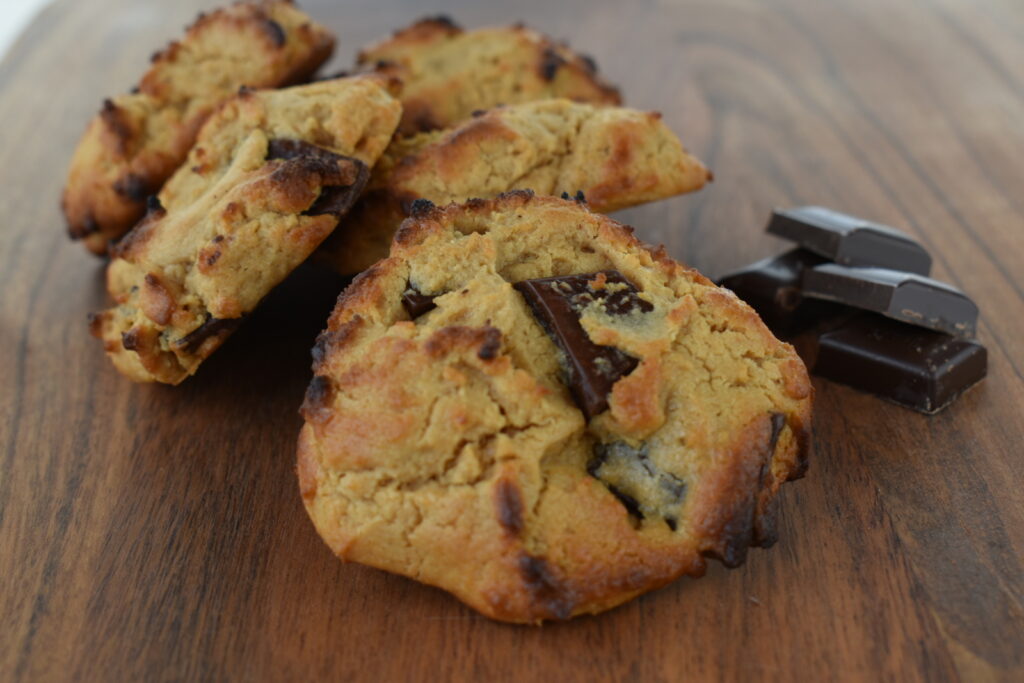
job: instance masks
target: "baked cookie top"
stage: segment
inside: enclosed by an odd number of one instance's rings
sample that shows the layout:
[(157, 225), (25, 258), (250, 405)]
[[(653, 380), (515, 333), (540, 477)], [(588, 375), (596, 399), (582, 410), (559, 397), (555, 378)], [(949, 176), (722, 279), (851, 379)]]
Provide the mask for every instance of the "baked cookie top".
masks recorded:
[(479, 115), (444, 133), (423, 133), (394, 141), (372, 174), (369, 191), (321, 250), (321, 254), (339, 273), (358, 273), (387, 254), (391, 239), (415, 199), (424, 198), (438, 205), (494, 196), (513, 189), (529, 189), (539, 194), (557, 195), (583, 192), (591, 210), (605, 213), (699, 189), (712, 177), (707, 168), (687, 151), (657, 113), (611, 106), (600, 107), (559, 98), (497, 108)]
[(804, 474), (813, 394), (805, 368), (792, 347), (775, 339), (750, 307), (696, 272), (641, 244), (626, 226), (587, 210), (582, 203), (518, 192), (439, 209), (421, 201), (396, 236), (391, 256), (358, 277), (341, 298), (314, 350), (314, 378), (307, 393), (298, 448), (298, 473), (302, 497), (317, 530), (337, 555), (442, 587), (491, 618), (529, 623), (606, 610), (684, 574), (700, 575), (710, 555), (733, 567), (743, 562), (748, 546), (773, 543), (773, 500), (781, 483)]
[(134, 380), (179, 383), (219, 346), (246, 314), (325, 239), (365, 186), (371, 166), (386, 147), (400, 117), (400, 103), (390, 95), (388, 80), (377, 75), (320, 82), (277, 91), (245, 91), (223, 105), (202, 129), (186, 163), (165, 186), (145, 218), (117, 246), (107, 274), (108, 288), (117, 305), (93, 317), (92, 329), (119, 370)]
[(575, 53), (566, 46), (521, 25), (464, 30), (444, 16), (423, 19), (397, 32), (389, 39), (360, 51), (357, 62), (363, 67), (374, 66), (383, 73), (399, 77), (404, 83), (402, 102), (404, 110), (399, 133), (404, 134), (449, 127), (470, 117), (472, 112), (497, 106), (554, 97), (606, 104), (621, 104), (619, 91), (599, 77), (593, 60)]
[(72, 158), (62, 204), (72, 238), (81, 239), (93, 253), (105, 253), (110, 242), (121, 237), (144, 214), (146, 198), (155, 194), (184, 159), (201, 124), (221, 102), (234, 95), (242, 85), (253, 88), (276, 87), (304, 81), (330, 56), (334, 41), (332, 34), (295, 7), (290, 0), (269, 0), (262, 2), (243, 2), (206, 14), (200, 14), (181, 39), (153, 55), (151, 65), (132, 93), (106, 99), (98, 116), (90, 123)]

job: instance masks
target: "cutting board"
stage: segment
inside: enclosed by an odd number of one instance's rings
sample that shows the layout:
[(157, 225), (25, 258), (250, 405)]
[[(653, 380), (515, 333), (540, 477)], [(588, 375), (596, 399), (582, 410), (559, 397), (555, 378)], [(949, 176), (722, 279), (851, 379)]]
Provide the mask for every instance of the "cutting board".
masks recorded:
[[(438, 589), (335, 559), (317, 536), (300, 503), (293, 466), (299, 404), (310, 377), (309, 350), (344, 282), (308, 267), (286, 283), (194, 377), (177, 388), (133, 385), (116, 373), (86, 330), (86, 314), (104, 307), (103, 264), (67, 239), (57, 203), (75, 140), (104, 97), (131, 87), (150, 53), (175, 36), (206, 2), (58, 1), (36, 18), (0, 66), (0, 680), (392, 680), (417, 679), (1024, 680), (1024, 477), (1022, 473), (1024, 330), (1024, 5), (1014, 0), (832, 0), (685, 0), (480, 2), (439, 0), (432, 5), (468, 27), (523, 20), (592, 54), (634, 107), (654, 109), (715, 172), (715, 182), (701, 192), (622, 213), (643, 238), (712, 276), (786, 248), (762, 230), (772, 207), (819, 203), (907, 230), (935, 256), (935, 276), (966, 290), (981, 306), (980, 340), (990, 349), (989, 378), (941, 414), (929, 418), (816, 378), (815, 445), (807, 478), (782, 489), (777, 546), (751, 552), (745, 566), (730, 571), (714, 563), (703, 578), (681, 580), (605, 614), (534, 628), (488, 622)], [(304, 1), (304, 8), (338, 32), (339, 46), (332, 68), (349, 65), (358, 47), (418, 18), (426, 9), (410, 0)]]

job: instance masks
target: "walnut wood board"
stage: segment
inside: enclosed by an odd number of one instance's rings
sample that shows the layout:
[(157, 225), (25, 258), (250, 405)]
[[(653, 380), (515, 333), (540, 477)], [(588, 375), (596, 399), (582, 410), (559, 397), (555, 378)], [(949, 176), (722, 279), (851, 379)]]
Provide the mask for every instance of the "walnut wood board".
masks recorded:
[[(783, 489), (779, 543), (732, 572), (714, 564), (702, 580), (684, 579), (604, 615), (536, 628), (487, 622), (439, 590), (335, 559), (317, 537), (300, 504), (293, 464), (300, 400), (310, 376), (308, 351), (343, 283), (310, 269), (288, 282), (196, 376), (178, 388), (133, 385), (117, 375), (85, 328), (86, 313), (105, 306), (101, 263), (67, 240), (57, 204), (67, 162), (78, 136), (104, 96), (129, 88), (149, 54), (178, 32), (206, 2), (142, 3), (125, 0), (57, 1), (27, 29), (0, 67), (0, 680), (242, 680), (558, 679), (1024, 680), (1024, 477), (1021, 462), (1024, 347), (1024, 6), (1016, 0), (748, 0), (522, 1), (515, 4), (440, 0), (433, 4), (469, 27), (523, 19), (593, 55), (634, 106), (658, 110), (717, 174), (715, 183), (697, 194), (623, 213), (641, 236), (712, 276), (785, 248), (762, 230), (771, 207), (818, 203), (906, 229), (933, 252), (936, 276), (960, 286), (982, 306), (980, 339), (990, 350), (989, 378), (948, 410), (930, 418), (816, 379), (815, 448), (808, 477)], [(411, 0), (305, 1), (305, 8), (339, 32), (338, 68), (347, 65), (360, 45), (416, 18), (424, 10)]]

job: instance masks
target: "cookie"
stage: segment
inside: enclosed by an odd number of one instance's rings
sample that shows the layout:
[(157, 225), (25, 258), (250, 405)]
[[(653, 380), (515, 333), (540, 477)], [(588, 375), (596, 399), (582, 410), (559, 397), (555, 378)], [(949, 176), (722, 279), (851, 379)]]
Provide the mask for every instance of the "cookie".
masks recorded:
[(663, 123), (659, 114), (617, 107), (597, 107), (564, 99), (553, 99), (498, 108), (474, 118), (446, 133), (428, 133), (395, 141), (384, 156), (387, 161), (374, 169), (370, 190), (321, 250), (320, 256), (343, 274), (357, 273), (387, 255), (391, 239), (415, 198), (425, 198), (439, 205), (492, 196), (514, 189), (531, 189), (540, 194), (554, 195), (583, 193), (591, 209), (604, 213), (700, 189), (712, 176), (699, 160), (688, 154), (675, 134)]
[(327, 81), (275, 91), (245, 91), (226, 103), (205, 124), (187, 160), (151, 204), (148, 214), (116, 247), (107, 273), (108, 289), (117, 305), (93, 317), (92, 329), (119, 371), (136, 381), (182, 382), (219, 346), (249, 312), (323, 241), (358, 196), (367, 181), (370, 167), (387, 146), (402, 112), (385, 79), (374, 76)]
[(396, 236), (391, 255), (358, 277), (343, 294), (314, 350), (314, 378), (305, 397), (297, 466), (301, 495), (318, 532), (337, 556), (404, 575), (444, 589), (491, 618), (515, 622), (535, 622), (606, 610), (685, 574), (701, 575), (710, 556), (733, 568), (744, 561), (748, 547), (772, 544), (775, 495), (782, 484), (805, 473), (813, 395), (806, 369), (792, 347), (774, 338), (752, 309), (730, 292), (634, 239), (630, 229), (575, 202), (520, 191), (439, 209), (421, 201)]
[(89, 125), (72, 157), (62, 204), (72, 239), (80, 239), (94, 254), (106, 253), (109, 243), (125, 234), (143, 216), (147, 197), (155, 194), (184, 160), (201, 125), (220, 103), (234, 95), (242, 85), (254, 88), (276, 87), (304, 81), (332, 54), (333, 35), (286, 0), (241, 3), (200, 16), (181, 40), (152, 56), (152, 64), (132, 93), (105, 100), (101, 111)]
[(603, 104), (621, 104), (619, 91), (599, 77), (594, 61), (524, 26), (496, 27), (465, 31), (444, 16), (424, 19), (395, 33), (393, 37), (360, 51), (358, 62), (362, 68), (375, 67), (383, 73), (400, 78), (404, 83), (402, 98), (403, 118), (399, 130), (402, 135), (453, 126), (470, 117), (474, 111), (490, 109), (496, 106), (556, 97)]

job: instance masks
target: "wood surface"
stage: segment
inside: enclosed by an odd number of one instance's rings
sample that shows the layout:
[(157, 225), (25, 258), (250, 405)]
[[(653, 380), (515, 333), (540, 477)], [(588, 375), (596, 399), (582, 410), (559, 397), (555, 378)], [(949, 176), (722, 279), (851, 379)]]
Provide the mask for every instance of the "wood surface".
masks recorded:
[[(981, 304), (980, 340), (990, 349), (989, 379), (938, 416), (927, 417), (817, 379), (814, 455), (808, 477), (783, 489), (779, 543), (731, 572), (715, 564), (701, 580), (684, 579), (604, 615), (536, 628), (489, 623), (438, 589), (336, 560), (317, 536), (300, 505), (293, 465), (299, 403), (309, 378), (309, 349), (343, 283), (310, 268), (288, 283), (191, 379), (178, 388), (132, 385), (115, 372), (86, 330), (86, 314), (104, 306), (103, 265), (67, 240), (57, 201), (73, 145), (103, 97), (131, 87), (147, 60), (208, 2), (58, 1), (38, 16), (0, 66), (0, 680), (366, 680), (441, 679), (570, 680), (1024, 680), (1024, 417), (1024, 5), (1018, 0), (607, 0), (437, 1), (431, 4), (468, 26), (524, 20), (592, 54), (634, 107), (657, 109), (717, 176), (703, 192), (622, 213), (647, 242), (666, 242), (672, 254), (713, 276), (785, 248), (762, 231), (771, 207), (817, 203), (907, 229), (933, 252), (936, 276), (960, 286)], [(357, 48), (427, 11), (413, 0), (305, 0), (304, 7), (339, 33), (336, 67), (348, 65)]]

